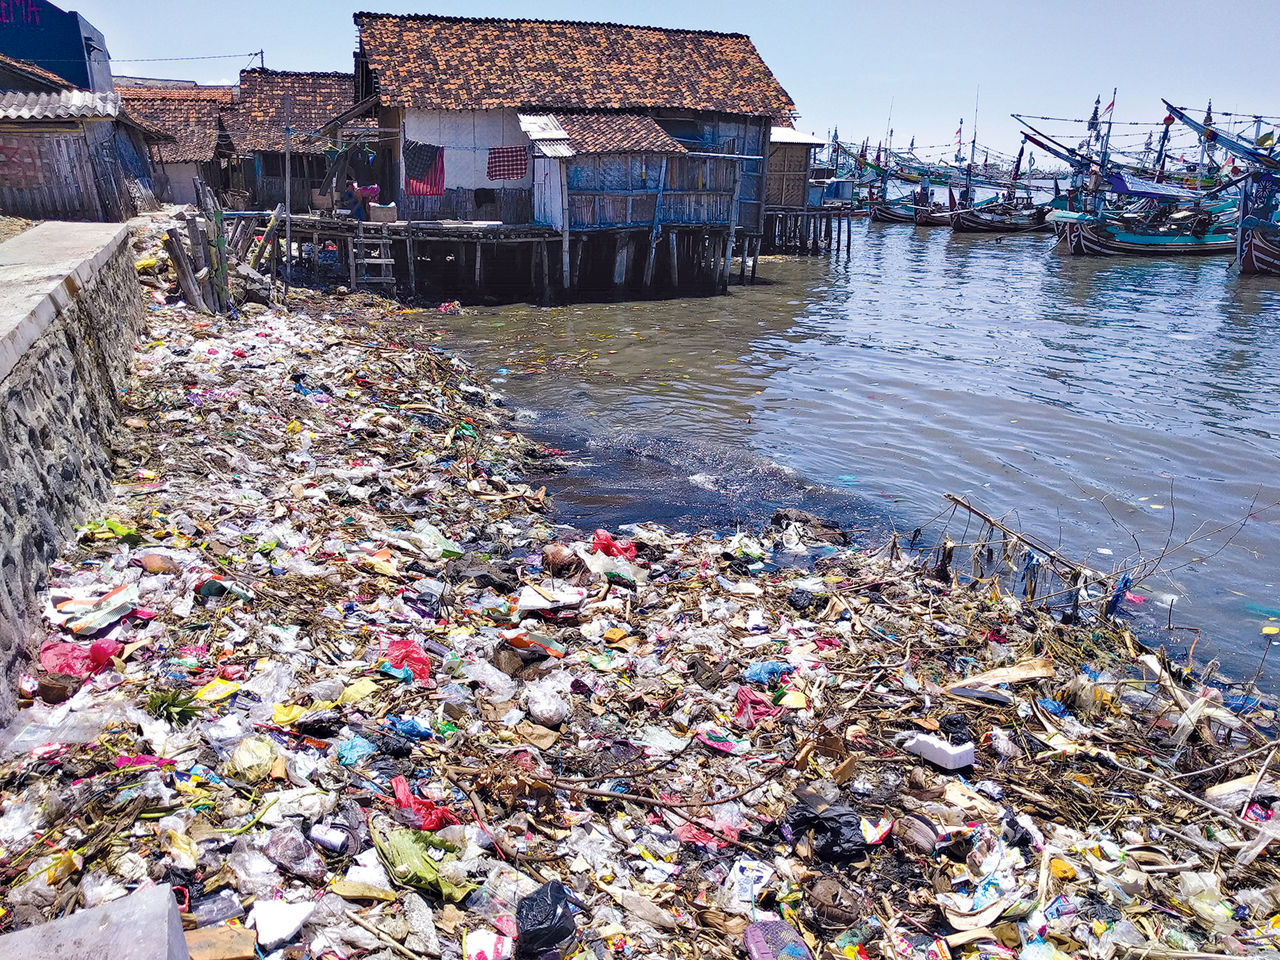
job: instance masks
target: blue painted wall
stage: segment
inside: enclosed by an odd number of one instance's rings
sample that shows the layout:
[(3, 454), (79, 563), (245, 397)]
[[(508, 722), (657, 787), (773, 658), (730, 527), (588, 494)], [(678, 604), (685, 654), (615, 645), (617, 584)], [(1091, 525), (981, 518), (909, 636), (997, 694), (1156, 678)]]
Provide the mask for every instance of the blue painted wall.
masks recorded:
[(108, 52), (103, 34), (77, 13), (65, 11), (46, 0), (0, 0), (0, 52), (11, 57), (32, 62), (63, 77), (70, 85), (83, 89), (105, 92), (113, 89)]

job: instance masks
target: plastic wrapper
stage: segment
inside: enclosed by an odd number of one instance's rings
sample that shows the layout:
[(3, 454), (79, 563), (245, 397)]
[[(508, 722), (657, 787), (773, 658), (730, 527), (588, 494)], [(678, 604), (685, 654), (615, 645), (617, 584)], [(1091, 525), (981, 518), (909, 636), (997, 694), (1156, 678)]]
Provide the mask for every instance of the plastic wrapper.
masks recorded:
[(305, 836), (295, 825), (285, 825), (272, 830), (268, 836), (264, 851), (266, 855), (278, 868), (287, 873), (315, 883), (323, 882), (327, 873), (325, 863)]
[(575, 937), (577, 929), (567, 890), (560, 882), (551, 881), (520, 899), (515, 913), (518, 931), (517, 956), (523, 960), (539, 960), (549, 954), (558, 959), (564, 956), (564, 946)]
[(278, 749), (274, 741), (264, 736), (252, 736), (240, 741), (223, 767), (223, 774), (248, 783), (255, 783), (262, 780), (269, 774), (278, 754)]

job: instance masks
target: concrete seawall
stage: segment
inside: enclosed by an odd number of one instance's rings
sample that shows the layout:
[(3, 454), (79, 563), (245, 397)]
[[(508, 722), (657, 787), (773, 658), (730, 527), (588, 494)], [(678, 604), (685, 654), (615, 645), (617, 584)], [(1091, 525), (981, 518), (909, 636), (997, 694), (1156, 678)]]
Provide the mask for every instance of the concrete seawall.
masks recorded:
[(47, 583), (49, 566), (88, 509), (108, 496), (111, 482), (110, 442), (118, 421), (119, 395), (126, 383), (133, 345), (143, 326), (142, 302), (133, 267), (127, 225), (51, 222), (40, 225), (0, 245), (0, 672), (0, 719), (12, 714), (16, 674), (36, 655), (41, 637), (37, 594)]

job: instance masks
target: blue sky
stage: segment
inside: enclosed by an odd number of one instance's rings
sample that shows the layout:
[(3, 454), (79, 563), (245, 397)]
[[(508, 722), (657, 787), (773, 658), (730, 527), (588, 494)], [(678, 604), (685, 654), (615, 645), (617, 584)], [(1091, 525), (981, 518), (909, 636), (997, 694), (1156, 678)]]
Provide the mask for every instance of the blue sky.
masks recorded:
[[(1085, 0), (1063, 3), (992, 0), (979, 4), (936, 0), (820, 3), (809, 0), (751, 0), (714, 4), (651, 0), (647, 4), (589, 3), (566, 0), (473, 0), (469, 2), (393, 3), (363, 0), (359, 6), (333, 0), (225, 0), (215, 3), (179, 0), (82, 0), (64, 5), (79, 11), (105, 33), (113, 59), (238, 53), (265, 48), (268, 68), (350, 70), (355, 39), (352, 10), (597, 20), (747, 32), (802, 112), (797, 127), (822, 134), (837, 125), (843, 140), (884, 138), (891, 104), (895, 144), (942, 145), (952, 143), (961, 114), (968, 142), (976, 88), (981, 88), (978, 140), (997, 151), (1015, 152), (1019, 139), (1010, 111), (1070, 118), (1087, 116), (1096, 95), (1119, 87), (1115, 120), (1155, 122), (1163, 116), (1160, 97), (1201, 110), (1210, 96), (1216, 111), (1280, 113), (1280, 90), (1249, 64), (1266, 63), (1280, 23), (1280, 4), (1272, 0), (1241, 0), (1228, 7), (1184, 0), (1163, 0), (1159, 3)], [(115, 72), (219, 82), (234, 78), (245, 60), (115, 64)], [(1139, 143), (1149, 127), (1116, 127), (1116, 133)], [(1044, 128), (1063, 132), (1065, 124), (1045, 122)], [(1231, 52), (1238, 42), (1245, 49), (1238, 58)]]

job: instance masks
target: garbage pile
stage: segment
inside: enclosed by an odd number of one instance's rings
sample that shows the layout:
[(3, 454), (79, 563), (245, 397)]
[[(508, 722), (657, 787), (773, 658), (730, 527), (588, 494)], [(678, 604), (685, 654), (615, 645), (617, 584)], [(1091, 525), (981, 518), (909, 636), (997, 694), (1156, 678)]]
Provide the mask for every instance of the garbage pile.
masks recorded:
[(116, 492), (52, 570), (38, 661), (16, 681), (27, 706), (0, 736), (0, 931), (34, 925), (157, 882), (173, 885), (196, 957), (686, 958), (1021, 958), (1240, 955), (1274, 952), (1280, 937), (1274, 715), (1256, 703), (1229, 703), (1107, 620), (1068, 627), (989, 584), (973, 590), (891, 543), (863, 545), (814, 516), (782, 510), (764, 531), (574, 530), (557, 524), (544, 490), (523, 479), (555, 459), (513, 431), (496, 395), (434, 344), (430, 317), (369, 295), (328, 296), (296, 289), (285, 308), (250, 307), (234, 317), (197, 314), (157, 286), (115, 447)]

